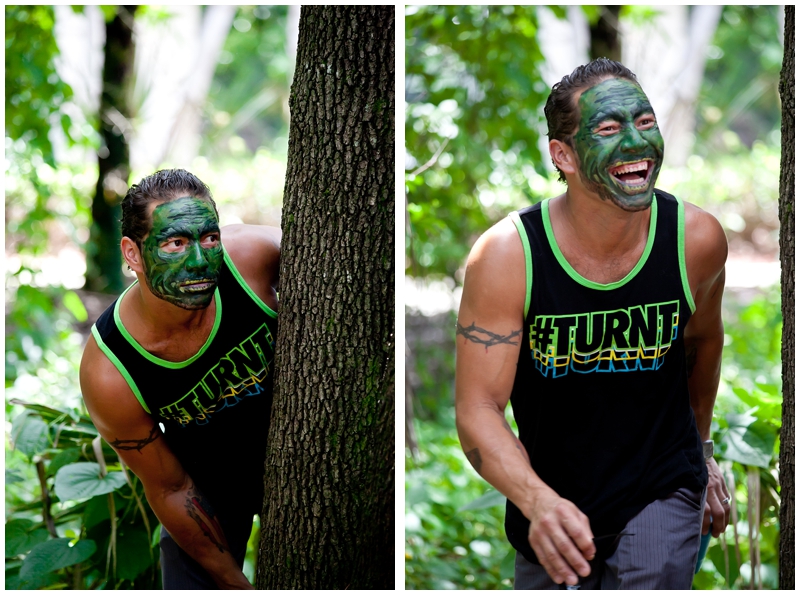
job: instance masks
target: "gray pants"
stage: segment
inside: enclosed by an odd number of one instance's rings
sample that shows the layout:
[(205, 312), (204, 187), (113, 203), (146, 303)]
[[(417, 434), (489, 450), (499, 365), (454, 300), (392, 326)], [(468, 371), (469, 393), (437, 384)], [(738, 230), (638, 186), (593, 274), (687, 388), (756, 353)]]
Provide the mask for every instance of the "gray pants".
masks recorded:
[[(621, 536), (616, 552), (603, 562), (593, 563), (591, 576), (584, 578), (579, 577), (579, 589), (676, 589), (687, 590), (691, 588), (700, 542), (702, 522), (706, 493), (704, 489), (700, 494), (687, 489), (680, 489), (664, 499), (653, 502), (627, 523), (623, 533), (633, 534)], [(554, 583), (541, 565), (530, 563), (518, 552), (515, 563), (515, 589), (564, 589), (564, 585)]]
[[(178, 545), (162, 526), (160, 537), (160, 556), (162, 575), (162, 589), (167, 590), (218, 590), (217, 585), (206, 571)], [(241, 569), (243, 565), (248, 541), (252, 527), (252, 516), (249, 523), (246, 519), (233, 526), (223, 523), (223, 528), (232, 554)]]

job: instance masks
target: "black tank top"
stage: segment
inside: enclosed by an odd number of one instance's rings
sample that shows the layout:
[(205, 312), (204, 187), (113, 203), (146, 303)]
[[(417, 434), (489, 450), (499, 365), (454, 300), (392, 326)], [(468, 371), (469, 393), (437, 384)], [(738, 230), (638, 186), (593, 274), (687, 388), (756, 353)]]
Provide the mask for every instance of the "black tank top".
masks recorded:
[[(608, 284), (593, 283), (579, 275), (568, 263), (555, 242), (546, 201), (511, 214), (522, 239), (526, 260), (527, 294), (522, 344), (511, 401), (521, 440), (539, 477), (562, 497), (574, 502), (589, 518), (595, 537), (620, 532), (628, 521), (650, 503), (683, 487), (699, 491), (707, 484), (707, 471), (689, 397), (683, 335), (685, 326), (694, 309), (684, 262), (684, 206), (677, 198), (656, 189), (646, 247), (638, 263), (623, 280)], [(529, 521), (513, 503), (507, 501), (506, 530), (510, 543), (531, 562), (538, 562), (528, 540)]]
[(216, 313), (214, 325), (207, 341), (195, 355), (182, 362), (170, 362), (156, 357), (146, 351), (125, 329), (119, 317), (119, 305), (125, 293), (101, 315), (91, 330), (100, 348), (120, 372), (143, 407), (163, 428), (165, 440), (186, 471), (223, 517), (233, 514), (251, 515), (260, 511), (263, 489), (263, 470), (272, 399), (272, 364), (277, 324), (276, 313), (248, 287), (226, 252), (215, 297)]

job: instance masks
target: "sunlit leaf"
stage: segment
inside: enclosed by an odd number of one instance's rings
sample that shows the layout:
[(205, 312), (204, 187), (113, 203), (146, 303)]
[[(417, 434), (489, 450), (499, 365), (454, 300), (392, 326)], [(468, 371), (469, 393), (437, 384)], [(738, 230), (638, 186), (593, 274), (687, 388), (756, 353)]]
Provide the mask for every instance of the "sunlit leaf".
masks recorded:
[(63, 467), (55, 474), (55, 492), (61, 501), (86, 499), (98, 495), (109, 493), (125, 485), (126, 481), (123, 472), (111, 472), (101, 479), (99, 464), (91, 462), (81, 462), (67, 465)]
[(469, 510), (476, 510), (498, 506), (504, 506), (506, 502), (506, 498), (503, 494), (496, 490), (492, 490), (463, 506), (459, 508), (459, 512)]
[[(39, 418), (35, 416), (25, 415), (21, 415), (14, 419), (14, 427), (12, 427), (12, 436), (14, 436), (14, 447), (21, 452), (30, 458), (46, 449), (49, 445), (49, 433), (47, 424)], [(23, 420), (16, 424), (19, 419)]]

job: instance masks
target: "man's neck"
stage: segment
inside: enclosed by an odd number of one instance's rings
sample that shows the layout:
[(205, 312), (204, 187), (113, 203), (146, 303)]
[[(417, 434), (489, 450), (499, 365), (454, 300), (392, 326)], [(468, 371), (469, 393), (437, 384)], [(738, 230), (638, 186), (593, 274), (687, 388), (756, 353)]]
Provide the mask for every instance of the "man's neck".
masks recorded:
[(130, 294), (120, 308), (129, 315), (122, 321), (134, 336), (139, 335), (159, 342), (172, 337), (182, 339), (187, 335), (192, 335), (205, 329), (216, 314), (216, 300), (212, 300), (211, 305), (207, 308), (195, 310), (186, 310), (155, 296), (140, 279), (139, 283), (131, 289)]
[(565, 242), (567, 249), (571, 248), (581, 253), (594, 255), (599, 258), (622, 258), (633, 253), (640, 255), (648, 234), (651, 213), (650, 208), (634, 212), (626, 211), (615, 204), (581, 188), (575, 189), (569, 187), (566, 193), (551, 201), (551, 220), (560, 244)]

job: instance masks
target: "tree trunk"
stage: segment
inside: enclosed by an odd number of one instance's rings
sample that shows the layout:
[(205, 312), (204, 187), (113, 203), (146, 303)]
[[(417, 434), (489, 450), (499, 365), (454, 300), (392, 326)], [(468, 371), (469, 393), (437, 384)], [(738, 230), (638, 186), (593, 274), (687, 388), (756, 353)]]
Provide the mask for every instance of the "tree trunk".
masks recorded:
[(125, 287), (121, 268), (120, 233), (121, 201), (127, 191), (130, 172), (129, 161), (129, 146), (131, 130), (129, 122), (128, 89), (128, 79), (133, 69), (133, 19), (137, 6), (120, 6), (114, 19), (106, 24), (106, 38), (99, 126), (102, 140), (98, 153), (99, 173), (95, 196), (92, 203), (92, 222), (87, 250), (87, 268), (85, 289), (105, 293), (118, 293)]
[(594, 59), (604, 57), (619, 62), (621, 59), (621, 46), (619, 36), (619, 17), (621, 5), (599, 6), (601, 12), (600, 17), (596, 23), (590, 26), (590, 59)]
[(780, 93), (782, 105), (781, 139), (782, 144), (779, 198), (781, 279), (782, 299), (781, 305), (783, 321), (782, 336), (782, 383), (783, 401), (779, 474), (779, 480), (781, 488), (779, 567), (779, 589), (784, 590), (795, 590), (795, 580), (794, 482), (795, 476), (795, 420), (794, 393), (795, 383), (794, 364), (795, 358), (794, 331), (795, 248), (794, 242), (795, 136), (795, 63), (794, 58), (795, 46), (794, 29), (795, 7), (787, 5), (785, 11), (784, 58), (780, 81)]
[(286, 183), (284, 197), (279, 328), (276, 349), (274, 402), (266, 458), (265, 495), (256, 584), (258, 589), (386, 589), (394, 587), (394, 33), (394, 6), (303, 6), (301, 14), (296, 66), (290, 101), (291, 121)]

